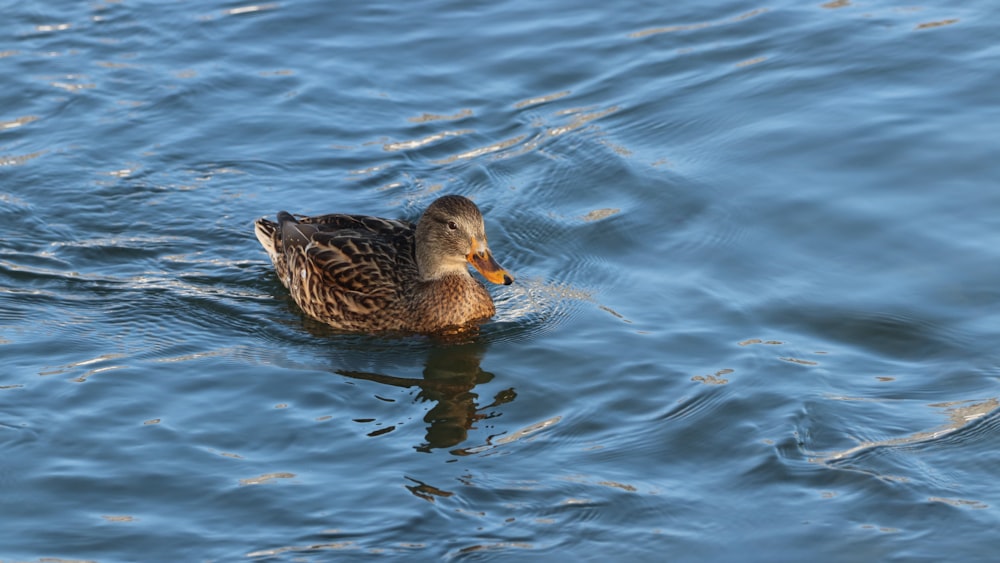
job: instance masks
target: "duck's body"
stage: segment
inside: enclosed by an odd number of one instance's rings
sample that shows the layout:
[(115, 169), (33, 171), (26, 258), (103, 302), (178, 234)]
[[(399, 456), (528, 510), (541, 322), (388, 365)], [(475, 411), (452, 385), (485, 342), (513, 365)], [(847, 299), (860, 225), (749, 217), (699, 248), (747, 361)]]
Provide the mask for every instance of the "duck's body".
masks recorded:
[(366, 216), (338, 214), (297, 218), (285, 212), (278, 213), (278, 223), (262, 218), (255, 223), (256, 236), (271, 258), (278, 276), (300, 308), (308, 315), (341, 330), (368, 332), (392, 331), (430, 333), (468, 326), (492, 317), (496, 310), (484, 285), (470, 275), (467, 266), (470, 262), (491, 282), (509, 284), (514, 280), (493, 259), (487, 246), (482, 216), (473, 202), (461, 196), (444, 196), (433, 203), (417, 223)]

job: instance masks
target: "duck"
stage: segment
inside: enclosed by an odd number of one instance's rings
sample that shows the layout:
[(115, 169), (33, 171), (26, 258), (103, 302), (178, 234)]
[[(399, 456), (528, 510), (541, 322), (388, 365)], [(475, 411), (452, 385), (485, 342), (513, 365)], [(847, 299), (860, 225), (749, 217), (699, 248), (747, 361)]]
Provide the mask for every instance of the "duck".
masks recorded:
[(459, 195), (445, 195), (432, 202), (415, 223), (366, 215), (336, 214), (297, 217), (285, 211), (277, 213), (276, 222), (264, 217), (255, 221), (255, 235), (270, 258), (277, 276), (300, 309), (308, 316), (341, 331), (372, 333), (389, 332), (422, 333), (455, 332), (480, 325), (495, 315), (495, 306), (486, 286), (469, 272), (470, 265), (493, 284), (511, 285), (515, 278), (494, 259), (488, 245), (482, 213), (470, 199)]

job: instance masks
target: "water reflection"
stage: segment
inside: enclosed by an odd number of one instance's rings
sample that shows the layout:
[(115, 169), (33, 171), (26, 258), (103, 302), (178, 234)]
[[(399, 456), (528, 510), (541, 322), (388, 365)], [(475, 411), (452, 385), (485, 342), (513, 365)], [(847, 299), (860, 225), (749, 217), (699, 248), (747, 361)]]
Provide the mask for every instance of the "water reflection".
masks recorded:
[(459, 344), (437, 345), (431, 348), (423, 371), (423, 378), (408, 378), (385, 374), (356, 371), (337, 371), (340, 375), (403, 388), (416, 387), (420, 389), (416, 401), (435, 403), (424, 416), (424, 422), (428, 424), (424, 443), (415, 448), (420, 451), (428, 452), (436, 448), (450, 448), (462, 443), (468, 438), (468, 432), (477, 422), (497, 416), (491, 409), (514, 400), (516, 394), (513, 388), (505, 389), (497, 393), (489, 404), (481, 405), (479, 395), (474, 390), (477, 385), (491, 381), (495, 375), (483, 370), (480, 365), (487, 346), (480, 342), (467, 342)]

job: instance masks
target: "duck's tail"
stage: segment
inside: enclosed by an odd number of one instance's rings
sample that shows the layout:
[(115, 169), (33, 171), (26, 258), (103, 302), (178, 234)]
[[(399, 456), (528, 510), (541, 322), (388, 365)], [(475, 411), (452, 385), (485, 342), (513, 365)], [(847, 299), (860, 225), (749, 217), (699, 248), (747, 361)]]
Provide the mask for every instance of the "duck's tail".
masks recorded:
[(256, 220), (254, 224), (254, 229), (256, 237), (268, 255), (281, 282), (287, 285), (287, 264), (284, 254), (282, 242), (279, 229), (279, 224), (263, 217)]
[(278, 252), (278, 248), (280, 245), (280, 240), (277, 235), (277, 230), (278, 224), (266, 218), (261, 217), (254, 222), (254, 229), (256, 237), (273, 261)]

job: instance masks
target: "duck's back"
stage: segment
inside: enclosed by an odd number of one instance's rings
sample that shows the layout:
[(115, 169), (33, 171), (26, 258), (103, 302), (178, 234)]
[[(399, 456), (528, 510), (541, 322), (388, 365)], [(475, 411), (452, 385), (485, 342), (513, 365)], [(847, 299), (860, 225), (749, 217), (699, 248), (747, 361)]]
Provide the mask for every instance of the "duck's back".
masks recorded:
[(268, 252), (279, 277), (299, 306), (309, 315), (332, 326), (345, 330), (379, 331), (403, 329), (408, 300), (419, 279), (414, 253), (414, 225), (409, 222), (357, 215), (333, 214), (295, 219), (281, 212), (278, 223), (260, 218), (255, 225), (257, 237)]

